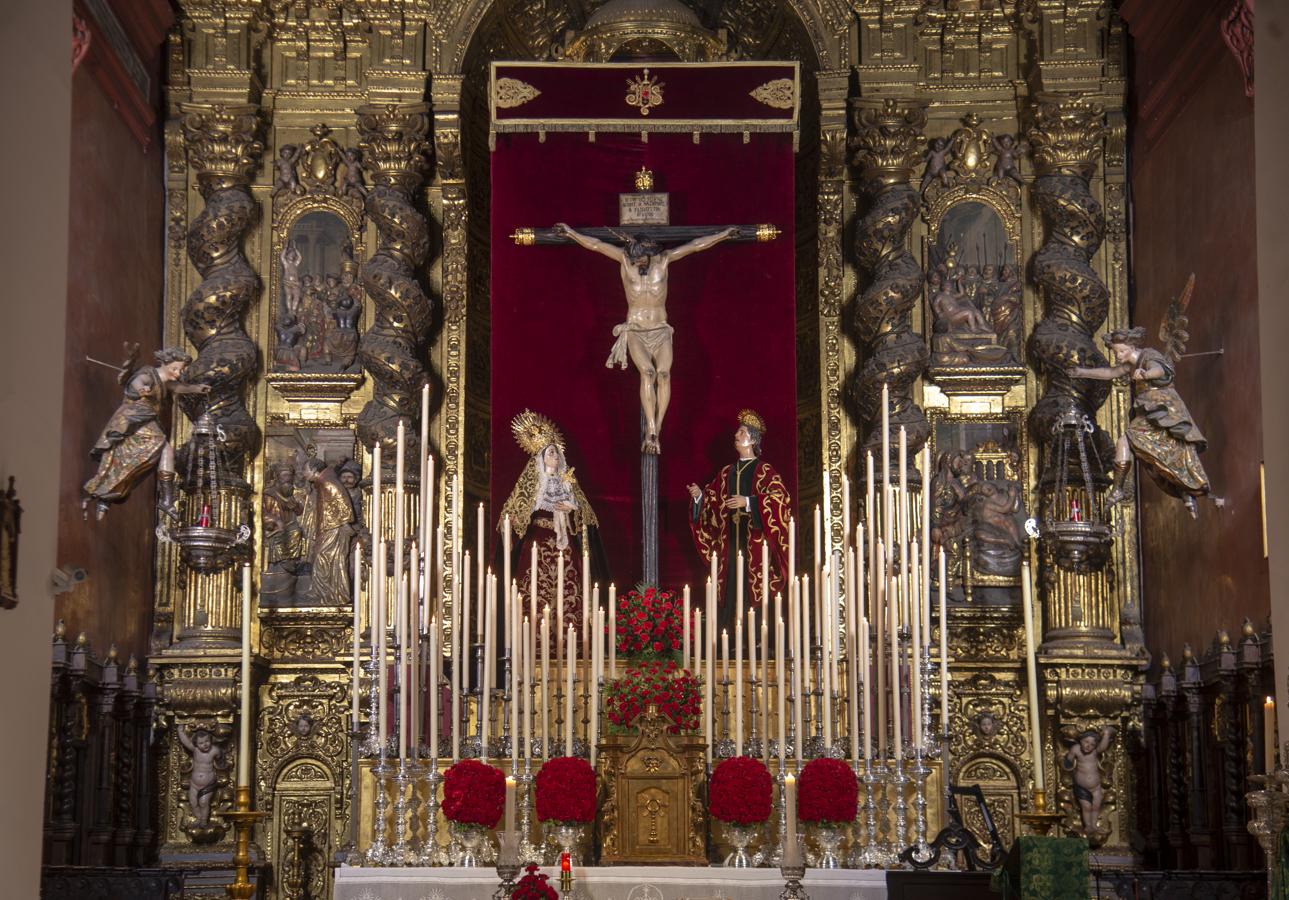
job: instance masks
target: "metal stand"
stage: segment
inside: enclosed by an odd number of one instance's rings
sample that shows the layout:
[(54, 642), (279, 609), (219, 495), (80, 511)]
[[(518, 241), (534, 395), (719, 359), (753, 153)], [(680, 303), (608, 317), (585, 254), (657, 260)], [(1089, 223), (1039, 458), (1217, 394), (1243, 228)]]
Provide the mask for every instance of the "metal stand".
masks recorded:
[(408, 837), (408, 803), (407, 799), (408, 789), (412, 782), (407, 761), (400, 758), (393, 780), (395, 793), (394, 810), (394, 843), (389, 852), (389, 865), (404, 865), (408, 863), (411, 854)]
[(445, 864), (446, 858), (438, 844), (438, 812), (440, 804), (438, 797), (438, 786), (443, 776), (438, 772), (437, 757), (430, 761), (425, 782), (425, 799), (426, 819), (425, 836), (421, 843), (417, 864), (426, 867)]
[(734, 745), (734, 741), (730, 736), (730, 721), (731, 709), (729, 704), (731, 681), (728, 677), (724, 677), (720, 683), (722, 687), (722, 706), (721, 713), (722, 735), (716, 742), (712, 755), (717, 758), (729, 758), (737, 755), (737, 750)]
[(757, 697), (757, 688), (760, 683), (753, 672), (749, 680), (750, 692), (750, 714), (751, 722), (750, 731), (742, 749), (742, 754), (758, 759), (762, 757), (763, 745), (758, 732), (759, 708)]
[(388, 804), (386, 779), (389, 773), (382, 747), (372, 771), (374, 780), (375, 790), (373, 817), (373, 839), (365, 854), (366, 861), (369, 865), (380, 866), (388, 864), (390, 853), (390, 848), (386, 840), (386, 823)]
[[(659, 455), (641, 452), (641, 504), (643, 547), (643, 580), (646, 585), (657, 586), (659, 577), (658, 508)], [(642, 442), (646, 436), (643, 412), (642, 410), (640, 431)]]
[(499, 886), (492, 896), (494, 900), (509, 900), (516, 887), (515, 878), (521, 869), (518, 862), (504, 863), (498, 862), (496, 869), (501, 880)]
[(518, 850), (518, 856), (520, 864), (541, 864), (543, 860), (542, 848), (531, 843), (531, 819), (535, 779), (531, 770), (531, 760), (526, 760), (523, 772), (517, 776), (517, 781), (521, 788), (521, 800), (519, 810), (519, 822), (520, 842)]
[(358, 866), (362, 859), (357, 851), (357, 840), (358, 812), (360, 793), (360, 777), (359, 756), (364, 733), (360, 726), (350, 730), (350, 789), (349, 818), (346, 843), (337, 850), (333, 857), (333, 865)]
[(895, 822), (895, 830), (892, 843), (893, 849), (897, 852), (902, 848), (907, 837), (907, 808), (906, 792), (910, 779), (905, 773), (902, 748), (896, 748), (894, 773), (890, 780), (895, 796), (893, 807)]
[(234, 881), (226, 887), (227, 896), (233, 900), (252, 900), (256, 891), (256, 885), (249, 878), (251, 836), (255, 825), (266, 814), (251, 810), (251, 788), (238, 786), (236, 793), (235, 806), (234, 810), (223, 813), (223, 817), (234, 825), (236, 840), (236, 847), (233, 858), (235, 873)]
[(786, 832), (786, 817), (785, 786), (786, 766), (781, 764), (778, 773), (774, 777), (778, 787), (776, 802), (777, 814), (777, 840), (765, 860), (767, 865), (776, 866), (781, 865), (784, 855)]

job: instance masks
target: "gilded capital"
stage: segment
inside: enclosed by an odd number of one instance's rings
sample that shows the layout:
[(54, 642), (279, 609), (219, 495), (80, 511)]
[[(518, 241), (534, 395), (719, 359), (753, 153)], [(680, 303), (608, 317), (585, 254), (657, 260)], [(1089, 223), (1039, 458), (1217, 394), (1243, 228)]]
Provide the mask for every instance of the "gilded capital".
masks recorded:
[(891, 98), (878, 101), (857, 101), (852, 109), (854, 132), (851, 142), (854, 163), (862, 168), (864, 182), (878, 182), (882, 186), (910, 183), (915, 169), (923, 162), (924, 141), (923, 130), (927, 120), (925, 103)]
[(1077, 95), (1046, 93), (1036, 95), (1027, 136), (1032, 152), (1036, 173), (1040, 175), (1072, 175), (1088, 179), (1093, 174), (1102, 152), (1103, 143), (1107, 132), (1103, 106)]
[(411, 192), (420, 182), (428, 165), (429, 139), (429, 109), (426, 103), (366, 105), (357, 110), (357, 122), (364, 161), (375, 183), (392, 187), (406, 194)]
[(180, 107), (184, 141), (190, 166), (197, 172), (200, 190), (205, 198), (217, 191), (250, 184), (265, 146), (259, 138), (261, 123), (258, 104), (193, 104), (183, 103)]

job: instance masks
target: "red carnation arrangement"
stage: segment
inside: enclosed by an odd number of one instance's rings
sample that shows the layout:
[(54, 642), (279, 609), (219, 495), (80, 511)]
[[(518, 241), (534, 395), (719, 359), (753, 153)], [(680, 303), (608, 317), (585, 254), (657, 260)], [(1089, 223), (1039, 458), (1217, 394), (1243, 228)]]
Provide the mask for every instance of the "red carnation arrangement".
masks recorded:
[(536, 777), (536, 812), (539, 821), (554, 821), (581, 824), (591, 822), (595, 818), (597, 789), (595, 772), (586, 760), (576, 757), (555, 757), (543, 764)]
[(853, 771), (842, 759), (820, 758), (811, 761), (804, 766), (798, 781), (798, 814), (801, 822), (842, 825), (852, 822), (857, 815), (858, 781)]
[(496, 827), (504, 812), (505, 796), (505, 775), (501, 770), (472, 759), (464, 759), (449, 768), (444, 774), (444, 797), (441, 805), (445, 818), (458, 825), (477, 826), (490, 829)]
[(540, 872), (538, 866), (530, 863), (525, 870), (526, 874), (520, 878), (511, 895), (512, 900), (559, 900), (559, 895), (555, 888), (549, 884), (548, 876)]
[(623, 730), (632, 727), (636, 719), (652, 703), (677, 724), (668, 728), (671, 733), (694, 732), (698, 730), (701, 704), (701, 680), (671, 660), (647, 662), (629, 669), (624, 676), (610, 682), (604, 689), (604, 706), (609, 723)]
[(772, 801), (772, 777), (764, 762), (744, 755), (723, 760), (714, 770), (709, 785), (709, 808), (712, 816), (725, 823), (737, 825), (751, 825), (765, 822), (770, 817)]
[(618, 597), (616, 615), (616, 652), (629, 657), (669, 658), (680, 653), (683, 636), (683, 601), (671, 592), (649, 587), (642, 591), (632, 590)]

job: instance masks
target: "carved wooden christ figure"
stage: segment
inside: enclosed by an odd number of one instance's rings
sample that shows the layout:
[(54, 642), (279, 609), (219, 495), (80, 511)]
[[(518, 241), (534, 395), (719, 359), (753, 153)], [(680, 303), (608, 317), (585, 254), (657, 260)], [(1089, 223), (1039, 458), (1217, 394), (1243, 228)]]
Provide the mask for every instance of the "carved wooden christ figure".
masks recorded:
[(673, 328), (667, 322), (666, 306), (669, 264), (686, 256), (709, 248), (735, 235), (740, 229), (732, 227), (691, 241), (669, 250), (643, 235), (635, 235), (620, 247), (575, 231), (566, 224), (560, 223), (555, 226), (556, 233), (569, 238), (579, 245), (618, 261), (628, 307), (627, 320), (614, 328), (615, 342), (605, 366), (625, 369), (628, 355), (641, 374), (640, 397), (646, 432), (641, 448), (643, 453), (656, 454), (660, 452), (659, 436), (671, 395), (671, 369), (673, 358)]

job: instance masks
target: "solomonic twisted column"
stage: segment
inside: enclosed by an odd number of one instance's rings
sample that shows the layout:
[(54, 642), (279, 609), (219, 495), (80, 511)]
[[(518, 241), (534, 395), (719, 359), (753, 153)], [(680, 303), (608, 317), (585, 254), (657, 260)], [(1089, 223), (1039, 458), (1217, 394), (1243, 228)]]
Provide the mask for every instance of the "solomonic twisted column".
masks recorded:
[(1072, 95), (1040, 94), (1027, 136), (1035, 165), (1034, 197), (1046, 227), (1046, 239), (1034, 257), (1033, 272), (1044, 311), (1032, 334), (1028, 354), (1044, 380), (1044, 392), (1030, 413), (1030, 430), (1042, 446), (1051, 440), (1053, 426), (1067, 413), (1093, 417), (1106, 400), (1111, 387), (1110, 382), (1071, 378), (1066, 372), (1070, 366), (1097, 367), (1108, 365), (1093, 337), (1107, 317), (1109, 290), (1089, 263), (1104, 239), (1105, 223), (1102, 207), (1089, 191), (1089, 181), (1097, 166), (1105, 133), (1104, 114), (1100, 106)]
[[(378, 249), (361, 269), (361, 282), (375, 303), (375, 320), (359, 342), (358, 356), (374, 383), (374, 394), (357, 419), (358, 438), (368, 447), (377, 441), (392, 451), (399, 419), (415, 421), (419, 415), (420, 392), (427, 373), (418, 356), (430, 328), (433, 305), (415, 275), (429, 252), (428, 220), (413, 206), (411, 198), (429, 164), (429, 112), (426, 103), (364, 106), (357, 111), (363, 159), (374, 182), (366, 197), (366, 212), (378, 229)], [(414, 427), (408, 430), (409, 446), (416, 446)], [(419, 452), (409, 452), (409, 459), (419, 459)]]
[[(856, 303), (855, 322), (864, 359), (852, 388), (866, 428), (863, 448), (880, 457), (882, 384), (890, 384), (892, 432), (905, 427), (910, 454), (920, 448), (930, 434), (924, 411), (912, 399), (913, 386), (927, 366), (929, 353), (923, 338), (912, 330), (912, 314), (922, 290), (923, 271), (907, 247), (908, 233), (919, 209), (919, 196), (909, 182), (922, 159), (925, 110), (921, 104), (887, 98), (879, 104), (861, 105), (855, 110), (854, 161), (862, 170), (863, 187), (872, 201), (857, 226), (856, 253), (869, 281)], [(893, 434), (891, 446), (898, 446)]]
[(188, 232), (188, 254), (202, 279), (182, 306), (181, 321), (186, 335), (199, 352), (186, 374), (187, 381), (211, 384), (209, 396), (191, 398), (185, 409), (194, 420), (204, 407), (224, 431), (229, 462), (240, 473), (243, 460), (254, 453), (260, 432), (245, 405), (242, 392), (258, 367), (258, 349), (244, 329), (241, 319), (259, 292), (260, 282), (241, 249), (242, 237), (258, 218), (259, 209), (248, 189), (262, 154), (258, 105), (185, 104), (180, 107), (189, 164), (194, 168), (205, 205)]

